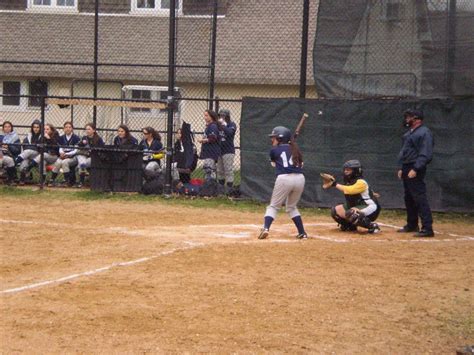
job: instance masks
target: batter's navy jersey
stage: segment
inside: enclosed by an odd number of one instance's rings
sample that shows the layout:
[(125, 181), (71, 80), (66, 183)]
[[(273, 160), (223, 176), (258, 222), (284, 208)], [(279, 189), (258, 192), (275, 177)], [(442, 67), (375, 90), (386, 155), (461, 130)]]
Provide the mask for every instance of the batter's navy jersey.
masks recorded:
[(276, 175), (296, 173), (302, 173), (302, 168), (294, 166), (291, 153), (291, 149), (289, 144), (280, 144), (280, 145), (273, 147), (270, 153), (270, 157), (271, 161), (275, 163), (275, 169)]

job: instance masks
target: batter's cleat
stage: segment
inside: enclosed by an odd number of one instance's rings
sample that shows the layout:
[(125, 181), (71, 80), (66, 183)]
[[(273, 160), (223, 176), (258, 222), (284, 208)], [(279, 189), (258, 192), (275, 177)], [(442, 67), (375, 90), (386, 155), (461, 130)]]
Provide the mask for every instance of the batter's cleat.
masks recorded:
[(376, 223), (371, 223), (370, 227), (368, 229), (368, 233), (371, 234), (376, 234), (380, 232), (381, 232), (381, 230), (378, 224)]
[(301, 233), (297, 235), (296, 238), (297, 239), (308, 239), (308, 237), (306, 233)]
[(426, 230), (422, 229), (417, 233), (412, 236), (417, 237), (422, 237), (420, 238), (429, 237), (434, 237), (434, 232), (431, 230)]
[(258, 237), (258, 239), (263, 239), (267, 238), (269, 234), (269, 230), (264, 228), (263, 228), (260, 233)]
[(419, 231), (419, 227), (418, 226), (414, 227), (411, 227), (407, 225), (405, 225), (405, 226), (397, 230), (398, 233), (408, 233), (417, 232)]

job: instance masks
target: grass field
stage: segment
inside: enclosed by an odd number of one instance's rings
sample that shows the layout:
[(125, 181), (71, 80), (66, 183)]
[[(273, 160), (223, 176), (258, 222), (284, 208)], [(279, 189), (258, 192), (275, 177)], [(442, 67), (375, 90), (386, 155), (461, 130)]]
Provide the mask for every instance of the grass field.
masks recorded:
[(287, 216), (281, 212), (267, 240), (256, 240), (265, 206), (254, 202), (153, 197), (117, 194), (0, 188), (0, 200), (2, 207), (0, 245), (1, 352), (57, 353), (62, 352), (146, 352), (275, 353), (453, 353), (455, 349), (474, 342), (474, 270), (472, 259), (474, 252), (474, 216), (465, 214), (434, 214), (436, 238), (421, 240), (395, 233), (395, 227), (403, 224), (403, 211), (383, 211), (380, 218), (382, 233), (375, 235), (339, 232), (326, 209), (302, 209), (310, 240), (294, 240), (295, 230)]

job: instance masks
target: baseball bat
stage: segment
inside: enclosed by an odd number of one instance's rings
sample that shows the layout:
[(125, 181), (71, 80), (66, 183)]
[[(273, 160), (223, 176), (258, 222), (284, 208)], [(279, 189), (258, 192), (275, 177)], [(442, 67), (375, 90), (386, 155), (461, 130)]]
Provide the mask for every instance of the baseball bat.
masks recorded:
[(309, 116), (307, 113), (303, 113), (303, 115), (300, 120), (295, 130), (294, 137), (293, 135), (293, 140), (296, 140), (297, 136), (298, 137), (303, 126), (305, 121)]

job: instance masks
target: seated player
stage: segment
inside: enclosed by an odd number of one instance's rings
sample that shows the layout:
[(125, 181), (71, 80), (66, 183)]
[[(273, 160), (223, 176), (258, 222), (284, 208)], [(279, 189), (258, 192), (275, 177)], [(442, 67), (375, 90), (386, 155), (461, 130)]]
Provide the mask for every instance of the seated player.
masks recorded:
[[(52, 124), (46, 124), (44, 127), (44, 139), (42, 140), (45, 145), (43, 149), (43, 174), (46, 179), (46, 165), (53, 165), (57, 161), (59, 154), (58, 142), (59, 138), (59, 134), (56, 129)], [(31, 161), (26, 170), (28, 172), (35, 168), (39, 168), (41, 161), (41, 157), (39, 154)]]
[(0, 135), (0, 141), (1, 145), (0, 154), (0, 169), (2, 166), (7, 175), (6, 184), (11, 185), (15, 184), (16, 175), (15, 160), (17, 156), (21, 151), (21, 147), (19, 146), (20, 140), (18, 136), (13, 127), (13, 124), (9, 121), (5, 121), (2, 126), (3, 135)]
[(144, 139), (140, 142), (139, 147), (143, 152), (143, 166), (145, 179), (152, 180), (160, 175), (162, 170), (161, 165), (161, 160), (165, 154), (156, 152), (163, 150), (163, 146), (161, 142), (161, 138), (160, 134), (156, 130), (151, 127), (145, 127), (142, 131)]
[(113, 145), (117, 147), (127, 148), (135, 145), (139, 145), (137, 139), (132, 136), (128, 127), (128, 126), (122, 124), (118, 126), (117, 132), (117, 136), (114, 138)]
[(73, 186), (72, 182), (76, 179), (74, 179), (70, 176), (75, 173), (73, 169), (71, 174), (71, 167), (77, 167), (77, 156), (76, 158), (77, 150), (75, 147), (80, 141), (80, 137), (73, 133), (73, 123), (69, 121), (64, 123), (63, 128), (64, 134), (59, 137), (59, 157), (55, 163), (52, 172), (51, 182), (47, 185), (52, 186), (56, 186), (56, 179), (61, 169), (63, 171), (65, 183), (69, 186)]
[(367, 229), (369, 233), (376, 233), (381, 232), (378, 224), (374, 222), (377, 218), (381, 209), (375, 197), (366, 180), (363, 179), (361, 163), (357, 160), (349, 160), (343, 164), (343, 174), (344, 184), (338, 184), (334, 178), (332, 183), (323, 185), (324, 188), (334, 187), (343, 193), (346, 199), (346, 203), (337, 205), (331, 209), (331, 215), (335, 221), (339, 224), (342, 231), (356, 231), (358, 226)]
[(100, 147), (104, 146), (104, 142), (101, 137), (97, 134), (96, 127), (94, 123), (87, 123), (85, 129), (86, 135), (82, 137), (78, 145), (80, 148), (77, 152), (77, 156), (78, 164), (77, 168), (79, 172), (79, 176), (80, 180), (76, 187), (82, 188), (84, 184), (86, 176), (88, 172), (87, 169), (91, 168), (91, 160), (90, 153), (92, 148), (96, 147)]
[(41, 121), (37, 120), (34, 120), (31, 125), (31, 129), (29, 134), (24, 138), (23, 143), (23, 149), (22, 153), (17, 156), (15, 163), (19, 165), (20, 177), (20, 185), (26, 184), (27, 174), (30, 180), (32, 180), (31, 175), (28, 170), (28, 169), (32, 162), (39, 154), (37, 144), (41, 143), (42, 138), (41, 133)]

